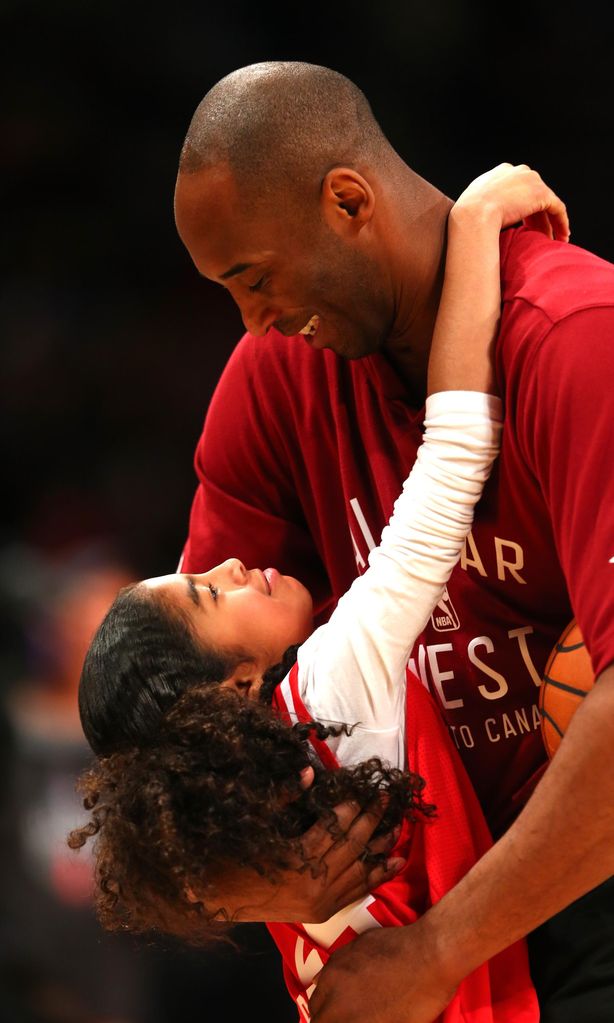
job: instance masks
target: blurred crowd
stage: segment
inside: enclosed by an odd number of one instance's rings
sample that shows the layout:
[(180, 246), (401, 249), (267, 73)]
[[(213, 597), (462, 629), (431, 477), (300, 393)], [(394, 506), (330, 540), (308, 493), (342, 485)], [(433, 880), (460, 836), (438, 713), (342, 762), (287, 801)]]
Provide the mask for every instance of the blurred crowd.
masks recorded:
[[(0, 565), (0, 584), (6, 624), (12, 619), (3, 667), (4, 685), (0, 731), (1, 770), (0, 935), (0, 1021), (6, 1023), (163, 1023), (229, 1016), (236, 1019), (259, 997), (269, 1006), (270, 1021), (295, 1018), (281, 982), (281, 969), (264, 929), (237, 928), (239, 951), (228, 948), (213, 952), (186, 951), (167, 940), (154, 943), (102, 932), (91, 909), (92, 864), (86, 850), (75, 853), (66, 846), (66, 834), (85, 817), (74, 783), (91, 758), (79, 723), (77, 693), (81, 664), (91, 636), (119, 588), (132, 579), (131, 570), (103, 545), (85, 545), (56, 560), (23, 548), (6, 551)], [(242, 987), (232, 986), (238, 959), (241, 963)]]

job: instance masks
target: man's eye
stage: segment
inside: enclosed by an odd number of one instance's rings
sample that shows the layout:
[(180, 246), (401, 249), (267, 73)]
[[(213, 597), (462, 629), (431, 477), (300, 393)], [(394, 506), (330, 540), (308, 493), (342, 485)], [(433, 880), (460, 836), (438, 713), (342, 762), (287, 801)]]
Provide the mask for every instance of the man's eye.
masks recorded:
[(251, 292), (256, 292), (260, 290), (267, 282), (267, 278), (264, 274), (260, 279), (253, 284), (248, 286), (248, 290)]
[(214, 601), (216, 601), (218, 597), (219, 591), (219, 589), (215, 586), (209, 582), (208, 587), (209, 591)]

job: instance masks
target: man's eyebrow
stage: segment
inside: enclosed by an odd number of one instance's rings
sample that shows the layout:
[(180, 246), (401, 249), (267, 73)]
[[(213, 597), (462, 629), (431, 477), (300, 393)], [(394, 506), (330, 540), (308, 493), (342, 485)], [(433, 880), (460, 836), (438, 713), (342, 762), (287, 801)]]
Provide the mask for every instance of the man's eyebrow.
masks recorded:
[(219, 280), (226, 280), (232, 277), (244, 272), (245, 270), (249, 269), (254, 265), (251, 263), (237, 263), (228, 270), (221, 274)]
[(185, 576), (188, 592), (189, 598), (197, 607), (201, 608), (201, 602), (199, 594), (192, 576), (188, 575)]

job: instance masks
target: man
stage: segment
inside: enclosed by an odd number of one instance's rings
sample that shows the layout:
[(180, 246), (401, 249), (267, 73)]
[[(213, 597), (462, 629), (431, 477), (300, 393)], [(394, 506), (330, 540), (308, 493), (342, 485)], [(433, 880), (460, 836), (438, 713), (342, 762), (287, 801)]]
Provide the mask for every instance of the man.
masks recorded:
[[(529, 931), (532, 965), (545, 1023), (610, 1022), (614, 1012), (614, 884), (585, 895), (614, 874), (614, 781), (607, 762), (614, 737), (614, 481), (609, 452), (609, 388), (614, 375), (614, 268), (586, 252), (514, 228), (502, 237), (503, 311), (496, 355), (497, 379), (506, 404), (506, 429), (500, 462), (484, 494), (463, 558), (409, 663), (438, 700), (498, 842), (461, 883), (412, 927), (370, 933), (333, 955), (309, 1003), (315, 1023), (429, 1023), (441, 1012), (463, 975)], [(250, 565), (274, 565), (301, 578), (316, 596), (321, 617), (364, 567), (420, 442), (429, 345), (441, 287), (447, 216), (452, 202), (408, 167), (388, 144), (358, 88), (337, 73), (308, 65), (275, 63), (241, 69), (215, 85), (194, 114), (182, 154), (176, 194), (177, 228), (201, 274), (226, 286), (239, 307), (248, 333), (232, 355), (213, 399), (196, 456), (199, 479), (182, 569), (190, 572), (234, 554)], [(541, 674), (554, 641), (575, 612), (600, 680), (579, 710), (547, 774), (535, 703)], [(284, 919), (285, 884), (277, 895), (275, 919)]]

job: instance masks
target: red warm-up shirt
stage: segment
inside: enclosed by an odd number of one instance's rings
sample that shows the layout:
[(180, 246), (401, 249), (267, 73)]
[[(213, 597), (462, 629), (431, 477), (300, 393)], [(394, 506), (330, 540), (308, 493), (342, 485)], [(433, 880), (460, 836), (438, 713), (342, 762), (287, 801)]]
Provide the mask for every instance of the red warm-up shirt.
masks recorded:
[[(394, 851), (407, 859), (402, 871), (393, 879), (321, 924), (268, 924), (269, 930), (281, 953), (285, 980), (303, 1023), (309, 1022), (309, 999), (315, 987), (314, 979), (332, 953), (369, 929), (412, 924), (458, 882), (493, 843), (472, 788), (434, 704), (417, 678), (408, 673), (406, 734), (407, 760), (413, 770), (426, 779), (425, 800), (437, 806), (437, 817), (405, 825)], [(525, 944), (519, 941), (481, 966), (462, 981), (448, 1006), (438, 1019), (438, 1023), (538, 1023), (539, 1013), (535, 992), (530, 980)], [(312, 711), (304, 702), (300, 660), (275, 693), (274, 705), (289, 722), (312, 720)], [(328, 770), (334, 770), (338, 763), (327, 742), (313, 738), (312, 743), (317, 757)], [(405, 967), (411, 972), (410, 960)]]
[[(536, 703), (541, 673), (554, 642), (571, 617), (576, 615), (598, 674), (614, 659), (614, 486), (610, 433), (611, 382), (614, 378), (614, 267), (577, 247), (549, 241), (536, 233), (516, 228), (502, 236), (503, 315), (497, 346), (497, 370), (506, 416), (502, 453), (476, 512), (474, 526), (443, 598), (415, 647), (410, 665), (438, 702), (494, 833), (499, 834), (522, 806), (545, 763)], [(259, 340), (247, 334), (235, 349), (213, 396), (195, 458), (199, 478), (182, 565), (184, 571), (201, 571), (233, 555), (250, 566), (274, 566), (301, 579), (313, 592), (322, 621), (366, 564), (414, 460), (422, 434), (423, 410), (409, 405), (404, 385), (382, 353), (347, 363), (328, 351), (314, 351), (300, 338), (287, 338), (272, 331)]]

